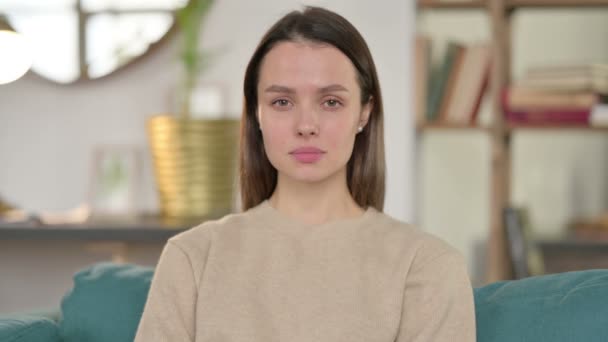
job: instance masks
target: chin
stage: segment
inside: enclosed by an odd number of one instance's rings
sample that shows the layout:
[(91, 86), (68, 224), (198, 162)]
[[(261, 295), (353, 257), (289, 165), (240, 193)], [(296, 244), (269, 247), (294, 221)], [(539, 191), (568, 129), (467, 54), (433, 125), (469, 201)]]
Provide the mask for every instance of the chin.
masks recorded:
[(322, 170), (306, 169), (308, 170), (302, 169), (284, 168), (282, 169), (278, 169), (278, 173), (285, 177), (285, 178), (300, 182), (318, 182), (324, 180), (327, 176), (327, 172), (319, 172)]
[(293, 181), (307, 183), (319, 183), (327, 181), (332, 178), (338, 176), (342, 170), (346, 174), (346, 161), (344, 161), (344, 165), (339, 165), (342, 163), (335, 160), (323, 160), (317, 163), (305, 164), (296, 162), (290, 159), (285, 159), (273, 160), (271, 157), (270, 161), (280, 175)]
[(306, 183), (319, 183), (329, 178), (327, 176), (311, 175), (286, 175), (290, 178), (295, 181)]
[(337, 174), (337, 170), (330, 170), (318, 168), (310, 167), (299, 167), (296, 169), (292, 169), (286, 170), (283, 173), (285, 176), (295, 181), (301, 182), (312, 183), (320, 183), (328, 180)]

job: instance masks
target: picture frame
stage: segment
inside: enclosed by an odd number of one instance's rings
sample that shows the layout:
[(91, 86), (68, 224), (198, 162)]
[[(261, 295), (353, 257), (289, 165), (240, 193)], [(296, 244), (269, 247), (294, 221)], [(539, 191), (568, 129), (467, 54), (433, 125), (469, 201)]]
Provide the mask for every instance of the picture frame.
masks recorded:
[(91, 216), (96, 218), (103, 217), (132, 217), (137, 215), (142, 169), (142, 153), (140, 148), (136, 146), (120, 145), (102, 145), (94, 148), (92, 154), (91, 171), (88, 201), (91, 211)]

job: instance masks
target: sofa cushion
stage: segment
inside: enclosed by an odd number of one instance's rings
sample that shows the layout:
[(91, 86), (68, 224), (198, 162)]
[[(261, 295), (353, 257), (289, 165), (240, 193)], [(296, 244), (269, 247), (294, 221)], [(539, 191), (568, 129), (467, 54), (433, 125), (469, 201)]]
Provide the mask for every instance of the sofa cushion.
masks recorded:
[(63, 317), (60, 321), (60, 330), (63, 340), (67, 342), (85, 341), (92, 342), (101, 341), (108, 342), (133, 341), (148, 293), (154, 269), (128, 264), (99, 263), (77, 273), (74, 278), (74, 288), (64, 296), (61, 305)]
[(522, 341), (608, 341), (608, 270), (588, 270), (533, 277), (520, 280), (499, 282), (475, 289), (475, 298), (478, 342)]
[(55, 321), (46, 317), (41, 317), (30, 315), (17, 315), (19, 316), (0, 317), (0, 341), (7, 342), (37, 342), (41, 341), (56, 342), (60, 342), (61, 340), (59, 334), (58, 327)]

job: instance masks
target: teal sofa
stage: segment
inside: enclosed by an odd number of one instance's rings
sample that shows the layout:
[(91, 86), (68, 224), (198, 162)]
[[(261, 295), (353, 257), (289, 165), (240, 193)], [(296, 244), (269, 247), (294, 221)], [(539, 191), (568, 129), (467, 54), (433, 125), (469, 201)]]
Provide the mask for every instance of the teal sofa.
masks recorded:
[[(478, 341), (507, 342), (532, 341), (573, 342), (608, 341), (608, 270), (589, 270), (533, 277), (519, 280), (494, 283), (474, 290), (476, 308)], [(154, 269), (128, 264), (98, 263), (75, 274), (73, 289), (62, 298), (61, 309), (54, 313), (19, 315), (0, 318), (0, 342), (56, 341), (73, 342), (109, 342), (132, 341), (142, 312)]]

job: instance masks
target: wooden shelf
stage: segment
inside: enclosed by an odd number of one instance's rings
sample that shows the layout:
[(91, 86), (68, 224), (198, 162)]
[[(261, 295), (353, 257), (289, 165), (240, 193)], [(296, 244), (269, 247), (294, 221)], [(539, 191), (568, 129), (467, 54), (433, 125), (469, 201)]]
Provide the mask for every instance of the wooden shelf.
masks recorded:
[(423, 0), (419, 0), (417, 4), (419, 8), (432, 9), (484, 9), (486, 6), (486, 2), (478, 0), (466, 1), (467, 0), (459, 1)]
[(171, 237), (188, 229), (186, 228), (175, 229), (155, 228), (109, 228), (105, 227), (91, 228), (83, 228), (59, 227), (58, 228), (12, 227), (0, 227), (0, 239), (4, 240), (47, 241), (107, 241), (159, 243), (164, 243)]
[[(527, 8), (555, 8), (564, 7), (568, 8), (581, 7), (608, 7), (608, 0), (506, 0), (506, 6), (508, 9)], [(430, 9), (485, 9), (487, 5), (486, 1), (480, 0), (472, 0), (468, 1), (464, 0), (460, 1), (456, 0), (451, 1), (447, 0), (418, 0), (417, 4), (419, 8)]]
[[(596, 132), (603, 133), (608, 132), (608, 126), (604, 127), (598, 127), (582, 125), (516, 125), (510, 124), (507, 128), (507, 133), (510, 132), (527, 130), (540, 131), (577, 131)], [(484, 131), (490, 133), (492, 128), (488, 127), (469, 125), (459, 125), (435, 123), (425, 124), (416, 128), (417, 132), (422, 132), (446, 130), (460, 131), (471, 130)]]
[(530, 8), (539, 7), (546, 8), (571, 7), (571, 8), (578, 7), (599, 7), (608, 6), (608, 0), (507, 0), (507, 7), (511, 9), (524, 8)]
[(417, 131), (422, 132), (426, 131), (441, 130), (456, 130), (454, 131), (463, 130), (471, 130), (488, 131), (488, 133), (491, 128), (474, 125), (461, 125), (441, 123), (427, 123), (417, 127)]
[(18, 222), (0, 222), (0, 240), (64, 240), (97, 241), (144, 242), (165, 242), (169, 238), (201, 223), (203, 220), (183, 220), (179, 221), (166, 219), (156, 216), (142, 216), (136, 219), (127, 221), (119, 221), (108, 219), (92, 220), (77, 224), (44, 224), (34, 219)]
[(509, 125), (508, 130), (511, 131), (525, 130), (546, 131), (576, 131), (599, 132), (608, 132), (608, 127), (598, 127), (579, 125), (545, 125), (541, 126), (525, 125)]
[(495, 50), (488, 91), (493, 95), (492, 109), (496, 118), (501, 120), (498, 127), (460, 126), (432, 123), (419, 125), (416, 129), (416, 133), (422, 136), (427, 133), (457, 132), (470, 133), (477, 131), (486, 133), (491, 139), (491, 174), (490, 185), (491, 201), (489, 210), (490, 226), (487, 246), (486, 283), (507, 279), (513, 275), (510, 269), (502, 210), (510, 203), (511, 163), (511, 140), (509, 136), (523, 131), (535, 134), (553, 133), (576, 134), (608, 134), (608, 127), (591, 127), (587, 125), (547, 125), (527, 126), (502, 122), (502, 114), (501, 91), (507, 86), (512, 67), (511, 53), (512, 47), (512, 14), (521, 9), (583, 9), (608, 8), (608, 0), (417, 0), (417, 8), (422, 12), (426, 10), (444, 10), (457, 12), (463, 10), (480, 10), (487, 15), (491, 32), (491, 37)]

